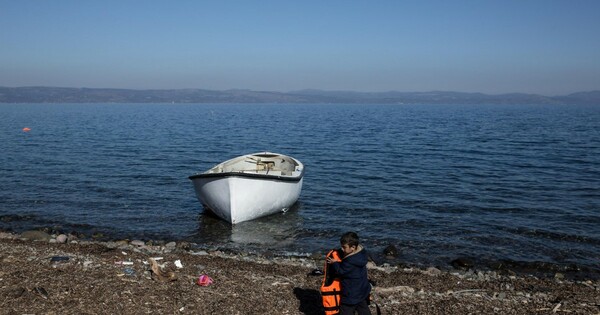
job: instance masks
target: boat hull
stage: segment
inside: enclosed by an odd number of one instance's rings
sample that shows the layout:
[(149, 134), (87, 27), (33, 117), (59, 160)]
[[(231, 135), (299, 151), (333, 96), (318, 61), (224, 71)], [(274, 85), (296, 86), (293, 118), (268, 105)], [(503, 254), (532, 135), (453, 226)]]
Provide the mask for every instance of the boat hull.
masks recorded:
[[(251, 220), (279, 212), (285, 211), (297, 201), (301, 192), (303, 181), (303, 165), (298, 161), (292, 158), (283, 156), (295, 165), (284, 171), (277, 170), (278, 165), (270, 169), (255, 170), (254, 165), (249, 165), (254, 169), (248, 170), (228, 169), (228, 165), (237, 165), (241, 163), (235, 161), (244, 157), (240, 157), (221, 163), (205, 173), (190, 176), (198, 199), (206, 209), (210, 210), (220, 218), (233, 224)], [(254, 157), (258, 156), (262, 158), (260, 163), (266, 163), (267, 158), (280, 161), (282, 155), (271, 153), (248, 155)]]

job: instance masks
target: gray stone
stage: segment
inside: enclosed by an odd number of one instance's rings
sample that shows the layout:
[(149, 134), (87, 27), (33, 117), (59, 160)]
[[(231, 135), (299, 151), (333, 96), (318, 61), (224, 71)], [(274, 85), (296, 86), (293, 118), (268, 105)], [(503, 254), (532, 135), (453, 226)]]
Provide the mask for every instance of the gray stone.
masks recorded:
[(48, 233), (41, 231), (34, 230), (30, 231), (26, 231), (21, 234), (21, 237), (26, 239), (38, 241), (48, 241), (52, 238), (51, 237)]
[(425, 272), (430, 275), (440, 275), (441, 273), (441, 272), (438, 268), (432, 267), (428, 267), (430, 268), (427, 268)]
[(554, 277), (555, 279), (560, 280), (564, 279), (565, 278), (564, 274), (560, 273), (556, 273)]
[(66, 243), (66, 242), (68, 238), (65, 234), (61, 234), (56, 237), (56, 241), (59, 243)]
[(132, 240), (130, 243), (131, 245), (136, 246), (145, 246), (145, 243), (143, 241), (139, 240)]
[(70, 233), (67, 237), (67, 241), (69, 241), (69, 242), (78, 240), (78, 239), (77, 235), (76, 235), (72, 233)]
[(192, 248), (192, 245), (188, 242), (182, 241), (184, 242), (180, 242), (177, 244), (177, 248), (188, 251)]
[(176, 242), (170, 242), (166, 244), (165, 247), (170, 249), (174, 249), (177, 245)]

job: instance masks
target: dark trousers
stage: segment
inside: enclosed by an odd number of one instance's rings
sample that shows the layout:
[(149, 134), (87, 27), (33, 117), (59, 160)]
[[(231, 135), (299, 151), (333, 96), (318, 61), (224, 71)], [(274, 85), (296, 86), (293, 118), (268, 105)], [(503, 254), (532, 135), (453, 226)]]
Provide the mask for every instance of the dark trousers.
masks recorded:
[(344, 304), (342, 303), (340, 306), (340, 315), (354, 315), (356, 311), (357, 315), (371, 315), (371, 313), (366, 299), (360, 303), (352, 305)]

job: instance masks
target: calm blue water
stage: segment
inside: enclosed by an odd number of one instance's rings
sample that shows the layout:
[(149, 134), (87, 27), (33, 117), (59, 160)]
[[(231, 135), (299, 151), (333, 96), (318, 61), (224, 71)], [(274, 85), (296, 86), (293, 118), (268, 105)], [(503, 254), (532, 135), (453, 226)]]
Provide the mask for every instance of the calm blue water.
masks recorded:
[[(38, 227), (54, 227), (65, 232), (75, 231), (89, 235), (100, 232), (110, 238), (184, 239), (208, 246), (236, 249), (310, 253), (337, 246), (340, 233), (354, 229), (374, 255), (379, 257), (386, 246), (393, 245), (401, 251), (397, 260), (408, 264), (443, 266), (462, 256), (485, 262), (507, 261), (562, 266), (576, 265), (597, 270), (600, 263), (600, 106), (548, 106), (270, 105), (214, 105), (84, 104), (78, 105), (0, 104), (0, 228), (17, 232)], [(290, 212), (232, 226), (203, 213), (188, 176), (234, 156), (266, 150), (294, 156), (307, 165), (301, 199)]]

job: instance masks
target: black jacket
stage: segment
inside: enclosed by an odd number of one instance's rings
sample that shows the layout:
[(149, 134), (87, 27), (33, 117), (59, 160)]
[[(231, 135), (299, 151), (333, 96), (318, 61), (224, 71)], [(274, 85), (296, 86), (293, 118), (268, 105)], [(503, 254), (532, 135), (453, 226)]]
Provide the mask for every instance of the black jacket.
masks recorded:
[(335, 276), (341, 278), (341, 291), (342, 295), (341, 299), (341, 303), (351, 305), (357, 304), (367, 299), (371, 290), (371, 286), (368, 280), (366, 265), (368, 261), (368, 256), (366, 250), (360, 245), (355, 252), (343, 258), (341, 262), (337, 262), (332, 264)]

